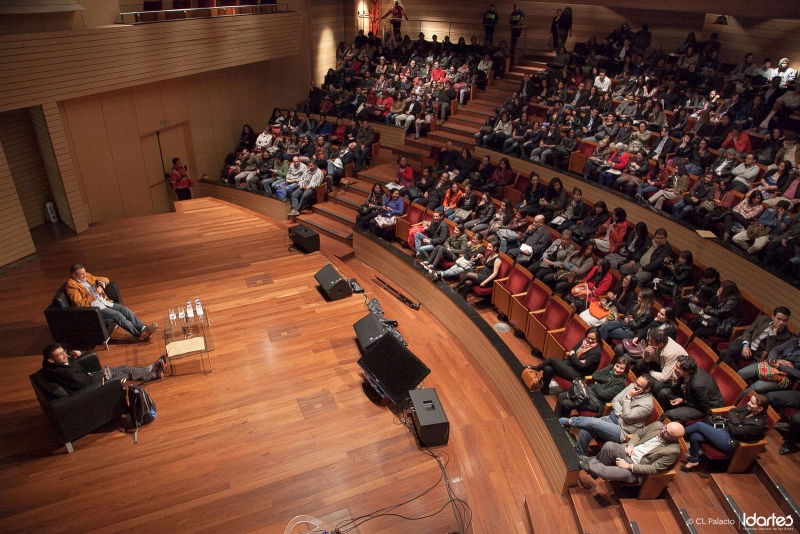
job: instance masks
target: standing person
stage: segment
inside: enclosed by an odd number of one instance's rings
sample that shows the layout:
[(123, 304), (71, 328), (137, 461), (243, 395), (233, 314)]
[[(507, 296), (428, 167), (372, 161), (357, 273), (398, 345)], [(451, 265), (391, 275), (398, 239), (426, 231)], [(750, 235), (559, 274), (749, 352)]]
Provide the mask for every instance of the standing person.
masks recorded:
[(520, 9), (518, 4), (514, 4), (512, 13), (511, 14), (509, 20), (511, 27), (511, 41), (510, 52), (512, 56), (514, 56), (517, 44), (524, 28), (523, 24), (525, 13)]
[(173, 189), (176, 193), (178, 197), (178, 200), (190, 200), (192, 196), (190, 188), (194, 185), (193, 181), (189, 178), (185, 168), (182, 164), (180, 158), (172, 158), (173, 167), (170, 173), (170, 182)]
[(390, 22), (392, 26), (394, 35), (398, 37), (401, 33), (401, 25), (403, 17), (407, 21), (409, 20), (403, 7), (399, 5), (398, 0), (394, 0), (392, 7), (380, 18), (384, 19), (388, 17), (390, 18)]
[(495, 28), (498, 22), (498, 15), (495, 8), (494, 4), (491, 4), (488, 10), (484, 14), (483, 19), (483, 23), (485, 30), (485, 45), (488, 45), (489, 43), (493, 43), (493, 36)]
[(559, 47), (558, 22), (562, 14), (562, 9), (557, 9), (556, 15), (553, 19), (551, 23), (550, 31), (553, 51), (556, 52)]
[(567, 38), (571, 36), (572, 22), (572, 11), (571, 7), (566, 7), (558, 18), (557, 22), (558, 32), (558, 47), (565, 47)]

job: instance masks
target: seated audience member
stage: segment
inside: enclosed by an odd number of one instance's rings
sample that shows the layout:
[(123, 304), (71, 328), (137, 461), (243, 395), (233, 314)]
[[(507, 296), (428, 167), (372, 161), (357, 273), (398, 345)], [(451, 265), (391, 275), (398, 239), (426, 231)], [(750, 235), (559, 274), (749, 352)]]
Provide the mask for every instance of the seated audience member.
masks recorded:
[(450, 175), (447, 171), (440, 175), (438, 180), (435, 185), (424, 192), (422, 196), (414, 201), (429, 210), (438, 210), (441, 206), (451, 186), (450, 179), (449, 181)]
[(493, 238), (487, 241), (484, 254), (474, 257), (476, 261), (483, 264), (483, 268), (477, 272), (468, 272), (455, 288), (462, 296), (466, 301), (471, 291), (473, 286), (477, 285), (481, 287), (489, 287), (498, 276), (500, 271), (501, 261), (499, 254), (497, 240)]
[[(568, 229), (561, 232), (560, 238), (553, 241), (550, 245), (543, 253), (540, 260), (532, 263), (527, 266), (528, 271), (532, 273), (535, 279), (543, 280), (545, 276), (555, 273), (559, 269), (566, 268), (569, 264), (570, 260), (578, 253), (571, 240), (572, 232)], [(501, 252), (506, 252), (501, 243)]]
[(448, 218), (453, 221), (463, 223), (469, 220), (477, 207), (479, 200), (479, 196), (475, 193), (471, 184), (467, 183), (464, 187), (464, 190), (457, 202), (456, 209)]
[(252, 152), (255, 146), (256, 136), (249, 124), (245, 124), (242, 129), (240, 138), (239, 145), (251, 152)]
[(433, 218), (423, 231), (419, 232), (414, 236), (416, 257), (422, 261), (429, 261), (429, 253), (433, 251), (436, 246), (444, 243), (449, 235), (449, 229), (444, 220), (442, 211), (438, 210), (433, 214)]
[(660, 420), (667, 418), (673, 421), (686, 422), (695, 419), (703, 419), (712, 408), (719, 408), (723, 406), (724, 401), (718, 385), (714, 380), (705, 370), (698, 368), (696, 361), (688, 355), (678, 357), (671, 379), (661, 385), (657, 394), (657, 400), (665, 410)]
[(698, 207), (704, 202), (713, 199), (716, 188), (714, 181), (714, 174), (708, 173), (702, 178), (697, 180), (688, 193), (683, 196), (683, 199), (677, 202), (673, 205), (672, 212), (679, 220), (688, 220)]
[(619, 244), (623, 243), (628, 230), (631, 226), (631, 223), (627, 221), (627, 212), (622, 208), (617, 206), (613, 211), (609, 220), (604, 223), (598, 230), (596, 240), (596, 247), (602, 252), (607, 253), (616, 249)]
[(473, 219), (465, 223), (465, 229), (472, 231), (476, 226), (487, 225), (491, 221), (495, 214), (495, 207), (490, 195), (481, 192), (480, 199), (475, 207)]
[(421, 262), (422, 266), (426, 268), (432, 274), (442, 261), (454, 262), (467, 250), (468, 242), (468, 238), (465, 232), (463, 225), (458, 225), (453, 230), (452, 235), (448, 237), (442, 245), (437, 245), (430, 255), (430, 261), (425, 261)]
[(362, 205), (358, 209), (358, 214), (356, 218), (356, 224), (365, 230), (369, 230), (369, 222), (374, 218), (380, 215), (383, 206), (387, 199), (380, 184), (376, 182), (372, 187), (369, 194), (365, 199)]
[(526, 215), (537, 215), (538, 209), (540, 202), (544, 197), (546, 192), (546, 187), (540, 182), (540, 178), (536, 171), (532, 171), (529, 178), (529, 182), (522, 194), (521, 200), (514, 206)]
[(610, 401), (625, 388), (626, 378), (629, 367), (627, 359), (623, 358), (617, 358), (605, 368), (597, 370), (591, 374), (591, 383), (586, 386), (586, 400), (570, 397), (570, 391), (559, 393), (554, 411), (562, 418), (568, 418), (573, 410), (597, 412), (601, 412), (606, 402)]
[[(49, 380), (59, 385), (70, 393), (78, 391), (88, 386), (101, 383), (104, 379), (104, 370), (88, 373), (78, 364), (74, 360), (81, 355), (81, 351), (66, 351), (61, 344), (53, 343), (43, 349), (43, 357), (42, 366)], [(112, 379), (120, 379), (144, 382), (162, 378), (164, 369), (167, 364), (167, 355), (163, 355), (154, 363), (145, 367), (118, 366), (109, 368)]]
[(255, 142), (255, 146), (257, 150), (261, 151), (265, 151), (272, 147), (274, 137), (271, 132), (269, 126), (265, 126), (264, 130), (258, 137)]
[(795, 412), (790, 419), (788, 427), (783, 430), (784, 434), (784, 440), (779, 452), (780, 455), (787, 455), (796, 453), (798, 449), (797, 442), (800, 438), (800, 391), (790, 390), (769, 392), (767, 396), (771, 404), (776, 410), (781, 411), (785, 409), (793, 409)]
[(610, 148), (611, 138), (603, 138), (599, 143), (585, 163), (582, 170), (582, 175), (585, 180), (589, 180), (594, 172), (598, 171), (604, 167), (609, 156), (613, 153), (613, 149)]
[(158, 328), (158, 323), (154, 322), (146, 326), (130, 309), (121, 304), (113, 302), (105, 293), (104, 289), (109, 282), (109, 278), (101, 277), (96, 277), (86, 272), (84, 266), (79, 264), (73, 264), (70, 269), (71, 276), (66, 285), (65, 292), (72, 305), (78, 307), (91, 307), (98, 308), (104, 320), (113, 322), (142, 341), (148, 341), (153, 332)]
[[(641, 358), (632, 365), (635, 375), (648, 374), (660, 388), (661, 384), (667, 381), (672, 377), (674, 368), (679, 357), (687, 355), (686, 350), (674, 340), (674, 334), (670, 337), (668, 329), (673, 327), (665, 321), (665, 328), (650, 328), (646, 334), (647, 345), (642, 353)], [(670, 314), (668, 310), (665, 314), (667, 318)], [(669, 308), (661, 308), (664, 310)]]
[(617, 251), (609, 254), (605, 256), (613, 269), (618, 269), (622, 266), (626, 267), (629, 271), (637, 265), (640, 259), (651, 247), (651, 240), (648, 235), (648, 229), (646, 223), (639, 221), (635, 226), (633, 232), (629, 232), (626, 240), (626, 244)]
[(784, 389), (790, 389), (794, 382), (800, 379), (800, 339), (793, 337), (772, 349), (768, 354), (765, 361), (770, 368), (769, 375), (758, 369), (761, 362), (755, 362), (748, 365), (739, 370), (738, 374), (745, 380), (752, 383), (743, 391), (739, 398), (741, 399), (751, 391), (763, 394)]
[(601, 357), (602, 349), (598, 328), (593, 327), (588, 329), (583, 340), (567, 352), (564, 359), (551, 357), (545, 360), (540, 364), (529, 368), (542, 372), (541, 385), (540, 391), (545, 395), (549, 394), (549, 388), (554, 374), (572, 382), (575, 378), (581, 378), (596, 371)]
[(404, 213), (404, 203), (402, 198), (400, 197), (399, 190), (394, 190), (384, 204), (378, 217), (376, 217), (369, 221), (369, 227), (371, 232), (378, 235), (381, 228), (393, 226), (395, 218)]
[(322, 184), (324, 176), (321, 170), (317, 168), (316, 162), (312, 160), (308, 163), (306, 171), (298, 182), (298, 186), (291, 194), (292, 211), (287, 215), (292, 216), (299, 215), (302, 210), (309, 204), (316, 200), (316, 188)]
[(509, 241), (507, 245), (509, 247), (507, 254), (516, 260), (515, 262), (523, 266), (527, 266), (533, 258), (538, 257), (544, 252), (551, 243), (552, 238), (548, 229), (544, 224), (545, 218), (541, 215), (535, 216), (532, 224), (524, 231), (520, 237), (518, 247), (516, 242)]
[(252, 189), (251, 184), (256, 184), (255, 179), (258, 172), (258, 167), (260, 162), (256, 154), (245, 148), (241, 155), (239, 167), (243, 170), (234, 177), (235, 183), (236, 186), (242, 188), (248, 187)]
[(751, 185), (761, 170), (756, 163), (756, 155), (753, 153), (748, 153), (745, 158), (744, 162), (738, 165), (731, 170), (732, 182), (732, 190), (745, 194), (749, 191)]
[(345, 166), (355, 160), (357, 149), (357, 143), (353, 141), (345, 145), (341, 145), (339, 149), (333, 152), (327, 162), (327, 172), (328, 178), (333, 184), (338, 186), (345, 173)]
[(601, 325), (599, 331), (602, 339), (605, 341), (612, 339), (631, 339), (635, 337), (637, 332), (648, 325), (652, 321), (654, 316), (653, 309), (654, 293), (652, 289), (647, 288), (640, 291), (636, 301), (626, 310), (619, 310), (620, 321), (608, 321)]
[(572, 192), (572, 196), (568, 200), (563, 210), (557, 217), (550, 221), (550, 226), (554, 228), (558, 231), (562, 231), (566, 229), (570, 229), (575, 226), (578, 222), (584, 218), (586, 207), (582, 200), (582, 192), (580, 188), (575, 187)]
[(661, 473), (671, 468), (680, 457), (680, 446), (678, 441), (684, 434), (684, 428), (680, 423), (672, 422), (666, 424), (657, 421), (637, 431), (628, 442), (627, 447), (612, 441), (606, 442), (597, 456), (591, 458), (585, 457), (580, 460), (581, 468), (591, 475), (605, 480), (622, 482), (632, 484), (642, 484), (644, 476)]
[(580, 456), (587, 456), (591, 440), (599, 438), (609, 442), (620, 443), (628, 442), (628, 434), (634, 434), (641, 429), (654, 410), (652, 393), (652, 379), (647, 375), (643, 375), (626, 387), (611, 400), (612, 410), (609, 415), (601, 417), (563, 417), (559, 419), (560, 424), (566, 428), (580, 428), (575, 449), (576, 453)]
[(677, 299), (681, 294), (684, 287), (692, 285), (694, 275), (693, 254), (689, 249), (681, 251), (679, 255), (677, 264), (672, 261), (671, 257), (666, 258), (659, 278), (654, 279), (654, 288), (657, 293), (670, 299)]
[(617, 176), (619, 176), (626, 167), (631, 156), (623, 143), (618, 143), (614, 145), (614, 150), (600, 166), (598, 169), (602, 168), (606, 170), (600, 171), (599, 180), (600, 185), (607, 187), (611, 187)]
[(701, 313), (704, 308), (709, 307), (716, 302), (717, 297), (717, 293), (721, 285), (719, 272), (715, 269), (711, 267), (707, 267), (703, 272), (701, 277), (690, 293), (676, 300), (673, 306), (675, 310), (676, 317), (680, 318), (688, 312), (696, 315)]
[(580, 318), (590, 326), (595, 326), (599, 327), (607, 321), (618, 317), (618, 310), (627, 310), (631, 305), (636, 303), (638, 296), (636, 289), (638, 286), (638, 281), (630, 275), (622, 277), (614, 290), (609, 292), (604, 296), (598, 297), (598, 302), (601, 306), (601, 315), (593, 315), (591, 309), (587, 309), (580, 313)]
[[(570, 292), (572, 288), (580, 282), (589, 282), (585, 279), (595, 264), (593, 255), (596, 249), (594, 240), (589, 240), (584, 242), (576, 255), (572, 257), (566, 266), (555, 273), (546, 275), (542, 280), (546, 285), (553, 289), (554, 293), (563, 298)], [(606, 261), (604, 270), (608, 270)]]
[(286, 192), (287, 199), (290, 198), (290, 194), (298, 187), (299, 180), (304, 176), (308, 167), (299, 160), (299, 156), (295, 155), (291, 160), (292, 162), (289, 168), (284, 181), (282, 184), (278, 182), (274, 183), (272, 187), (274, 188), (283, 185)]
[(609, 263), (605, 258), (601, 258), (589, 271), (583, 280), (576, 285), (586, 284), (579, 289), (577, 298), (574, 294), (567, 294), (565, 298), (574, 312), (579, 313), (583, 312), (591, 303), (596, 302), (603, 298), (605, 298), (613, 283), (613, 277)]
[(477, 233), (473, 233), (468, 242), (465, 250), (461, 258), (463, 258), (462, 262), (457, 262), (446, 270), (442, 271), (434, 270), (431, 274), (431, 279), (434, 280), (459, 276), (466, 273), (474, 271), (479, 258), (484, 252), (483, 243), (480, 237)]
[(579, 243), (595, 237), (598, 231), (610, 218), (605, 202), (601, 200), (596, 202), (593, 207), (579, 223), (571, 228), (573, 233), (573, 240)]
[(688, 340), (687, 345), (696, 337), (705, 337), (714, 336), (727, 338), (735, 327), (740, 324), (742, 317), (742, 297), (737, 285), (733, 280), (726, 280), (721, 284), (714, 301), (708, 306), (702, 309), (697, 317), (689, 321), (689, 327), (694, 331)]
[(486, 183), (480, 188), (482, 192), (488, 193), (493, 196), (498, 195), (502, 195), (505, 186), (510, 184), (514, 178), (514, 174), (509, 161), (507, 158), (503, 157), (500, 160), (492, 175)]
[[(283, 157), (283, 153), (277, 153), (271, 161), (271, 167), (268, 171), (265, 178), (262, 179), (261, 186), (266, 196), (274, 195), (272, 187), (283, 183), (289, 170), (289, 164)], [(259, 170), (259, 176), (261, 173), (259, 168)]]
[(453, 164), (453, 169), (449, 173), (452, 179), (458, 183), (462, 183), (468, 179), (475, 186), (476, 182), (472, 176), (472, 172), (474, 165), (474, 161), (471, 152), (467, 149), (463, 147)]
[(667, 240), (667, 233), (664, 228), (660, 228), (655, 231), (653, 240), (649, 247), (633, 265), (629, 263), (622, 265), (619, 269), (620, 273), (625, 274), (632, 274), (644, 285), (657, 276), (659, 272), (663, 269), (666, 261), (671, 262), (672, 247)]
[(684, 437), (689, 443), (689, 461), (680, 469), (685, 472), (691, 472), (699, 463), (700, 448), (702, 443), (706, 443), (715, 449), (725, 454), (733, 454), (740, 442), (753, 443), (763, 439), (768, 430), (767, 411), (769, 404), (768, 398), (760, 393), (752, 396), (746, 405), (733, 408), (728, 413), (723, 428), (718, 428), (714, 425), (704, 422), (698, 422), (686, 427)]
[(735, 244), (744, 249), (750, 254), (753, 255), (757, 253), (767, 245), (771, 237), (783, 233), (792, 223), (792, 216), (787, 212), (791, 204), (785, 200), (778, 203), (773, 207), (766, 209), (757, 220), (755, 225), (751, 225), (742, 231), (734, 235), (731, 240)]
[[(484, 122), (479, 131), (479, 132), (474, 135), (476, 145), (483, 146), (484, 142), (484, 138), (493, 134), (496, 126), (500, 121), (499, 109), (493, 109), (490, 114)], [(441, 124), (443, 124), (443, 120)]]
[(640, 151), (635, 154), (633, 159), (630, 159), (623, 173), (613, 181), (613, 188), (621, 191), (629, 196), (634, 196), (636, 189), (643, 181), (649, 172), (650, 168), (649, 161), (647, 160), (643, 151)]

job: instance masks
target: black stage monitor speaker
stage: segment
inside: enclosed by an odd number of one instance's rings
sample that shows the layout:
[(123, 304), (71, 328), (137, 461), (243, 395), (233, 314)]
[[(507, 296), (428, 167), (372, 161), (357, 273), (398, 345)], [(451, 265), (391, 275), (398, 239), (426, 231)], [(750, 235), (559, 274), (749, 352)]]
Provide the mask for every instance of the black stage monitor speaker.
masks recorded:
[(373, 343), (378, 341), (384, 335), (391, 335), (388, 330), (373, 313), (369, 313), (353, 325), (354, 329), (356, 333), (361, 350), (366, 351)]
[(339, 273), (335, 270), (331, 264), (328, 264), (314, 275), (315, 278), (326, 297), (332, 301), (338, 300), (349, 296), (353, 293), (346, 279), (343, 279)]
[(413, 421), (421, 446), (431, 447), (447, 445), (449, 436), (449, 423), (443, 410), (435, 388), (416, 389), (409, 392), (413, 414)]
[(362, 356), (357, 362), (374, 386), (380, 390), (387, 399), (397, 406), (409, 396), (409, 391), (417, 387), (432, 371), (393, 335), (387, 334), (372, 342), (367, 349), (362, 349)]
[(288, 228), (289, 237), (293, 244), (300, 250), (307, 254), (318, 251), (320, 247), (319, 234), (303, 225), (296, 225)]

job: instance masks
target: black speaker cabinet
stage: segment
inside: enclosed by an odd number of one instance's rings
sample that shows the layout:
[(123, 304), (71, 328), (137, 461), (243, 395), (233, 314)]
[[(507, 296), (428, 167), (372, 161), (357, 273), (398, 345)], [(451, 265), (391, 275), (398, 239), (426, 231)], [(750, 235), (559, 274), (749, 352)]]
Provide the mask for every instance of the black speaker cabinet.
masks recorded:
[(307, 254), (318, 251), (320, 248), (319, 234), (303, 225), (295, 225), (288, 229), (289, 238), (297, 248)]
[(428, 447), (442, 446), (448, 444), (449, 434), (449, 422), (443, 410), (435, 388), (420, 389), (412, 390), (409, 393), (413, 410), (413, 422), (421, 445)]
[(347, 281), (334, 269), (332, 265), (328, 264), (315, 274), (314, 276), (320, 287), (323, 292), (329, 300), (333, 301), (348, 297), (353, 293)]
[(365, 351), (374, 343), (378, 341), (385, 335), (391, 335), (388, 330), (373, 313), (369, 313), (353, 325), (361, 349)]

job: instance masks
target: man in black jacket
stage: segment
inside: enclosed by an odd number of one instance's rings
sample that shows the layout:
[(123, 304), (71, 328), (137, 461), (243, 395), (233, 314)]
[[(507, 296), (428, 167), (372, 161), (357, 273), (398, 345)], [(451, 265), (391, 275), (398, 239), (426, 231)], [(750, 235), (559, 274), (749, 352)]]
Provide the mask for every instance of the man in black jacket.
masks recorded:
[(697, 363), (692, 356), (678, 356), (678, 361), (673, 371), (673, 378), (664, 384), (657, 396), (659, 403), (665, 410), (660, 420), (668, 418), (672, 421), (684, 422), (695, 419), (703, 419), (712, 408), (720, 408), (725, 404), (719, 387), (711, 376), (705, 371), (697, 367)]
[(657, 159), (661, 156), (666, 156), (672, 153), (675, 145), (674, 141), (670, 137), (668, 128), (662, 128), (660, 132), (660, 137), (651, 148), (647, 155), (647, 159)]
[(653, 278), (654, 278), (663, 267), (665, 262), (672, 255), (672, 249), (667, 240), (667, 231), (663, 228), (658, 228), (655, 232), (651, 247), (644, 253), (638, 262), (630, 262), (621, 266), (619, 270), (621, 274), (626, 275), (630, 274), (636, 277), (642, 285), (646, 284)]
[(460, 152), (454, 148), (452, 141), (447, 141), (445, 148), (440, 150), (438, 156), (437, 167), (434, 173), (438, 175), (446, 171), (448, 172), (453, 170), (456, 161), (460, 154)]
[(720, 285), (719, 273), (716, 269), (709, 267), (704, 270), (701, 278), (697, 283), (691, 293), (678, 299), (673, 307), (677, 318), (681, 318), (684, 313), (689, 312), (699, 314), (706, 306), (710, 306), (717, 301), (716, 295)]
[(439, 210), (433, 213), (433, 219), (424, 231), (420, 232), (415, 235), (415, 248), (417, 258), (423, 261), (429, 261), (429, 254), (436, 246), (444, 243), (449, 235), (449, 230), (447, 225), (444, 221), (443, 212)]
[(720, 360), (733, 367), (734, 362), (740, 359), (750, 362), (761, 361), (774, 348), (792, 338), (792, 333), (788, 330), (787, 325), (791, 312), (788, 307), (780, 306), (774, 309), (773, 317), (765, 316), (758, 317), (743, 334), (732, 341), (728, 349), (720, 352)]
[[(103, 371), (91, 373), (87, 372), (74, 360), (80, 356), (80, 351), (66, 351), (61, 344), (54, 343), (47, 346), (43, 351), (43, 359), (42, 366), (50, 380), (70, 392), (74, 392), (86, 387), (102, 381), (104, 377)], [(122, 366), (110, 368), (111, 378), (128, 379), (134, 381), (146, 382), (162, 378), (167, 359), (166, 356), (162, 356), (152, 365), (145, 367), (136, 367)]]

